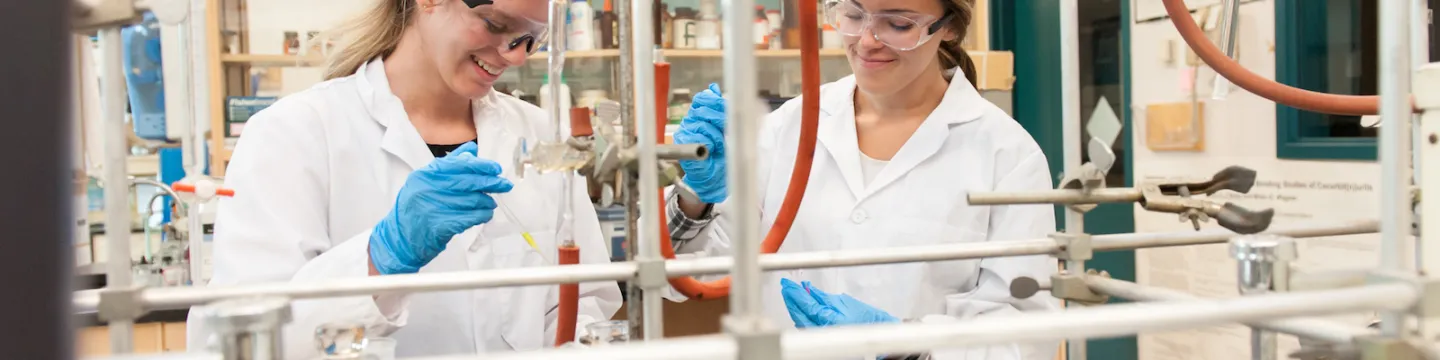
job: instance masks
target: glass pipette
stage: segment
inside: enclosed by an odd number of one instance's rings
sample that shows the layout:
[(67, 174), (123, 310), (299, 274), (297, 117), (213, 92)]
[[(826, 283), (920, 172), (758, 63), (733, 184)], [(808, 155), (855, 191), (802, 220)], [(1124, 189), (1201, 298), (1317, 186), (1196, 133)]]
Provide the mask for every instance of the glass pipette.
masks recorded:
[(514, 224), (520, 229), (521, 235), (528, 245), (538, 253), (546, 264), (551, 263), (545, 255), (545, 252), (541, 250), (531, 234), (525, 226), (507, 205), (507, 202), (501, 202), (497, 200), (498, 206), (509, 220), (510, 222)]

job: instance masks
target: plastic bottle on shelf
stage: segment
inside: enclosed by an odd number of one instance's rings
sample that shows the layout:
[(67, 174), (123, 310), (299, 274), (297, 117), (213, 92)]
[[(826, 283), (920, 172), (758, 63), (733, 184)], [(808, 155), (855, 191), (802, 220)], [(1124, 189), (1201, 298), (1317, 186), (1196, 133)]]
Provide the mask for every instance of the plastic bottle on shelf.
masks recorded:
[(770, 9), (765, 12), (765, 15), (770, 28), (766, 31), (769, 37), (769, 50), (779, 50), (783, 49), (783, 42), (781, 38), (783, 19), (780, 9)]
[(765, 50), (770, 47), (769, 42), (771, 38), (770, 33), (771, 27), (769, 24), (765, 9), (763, 5), (756, 5), (756, 13), (754, 21), (753, 33), (755, 49), (760, 50)]
[(700, 0), (699, 18), (697, 22), (697, 48), (702, 49), (721, 49), (721, 33), (719, 17), (716, 0)]
[(569, 21), (570, 23), (567, 44), (568, 50), (581, 51), (592, 50), (595, 48), (593, 31), (595, 27), (594, 20), (595, 13), (589, 4), (587, 0), (573, 0), (569, 8)]
[(835, 30), (833, 26), (829, 24), (824, 24), (822, 34), (823, 48), (828, 49), (838, 49), (843, 47), (842, 38), (840, 34)]

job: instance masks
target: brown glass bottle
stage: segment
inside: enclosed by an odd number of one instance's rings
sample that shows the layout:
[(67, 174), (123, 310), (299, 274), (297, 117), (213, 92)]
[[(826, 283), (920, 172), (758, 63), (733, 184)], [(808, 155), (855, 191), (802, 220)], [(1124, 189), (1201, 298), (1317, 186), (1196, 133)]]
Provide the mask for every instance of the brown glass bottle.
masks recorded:
[(613, 5), (611, 0), (604, 0), (602, 11), (599, 15), (599, 29), (602, 49), (615, 49), (619, 47), (618, 23), (618, 15), (614, 12)]
[(782, 0), (782, 14), (783, 18), (781, 30), (783, 37), (782, 44), (784, 49), (798, 49), (800, 42), (800, 20), (799, 1), (815, 1), (813, 0)]

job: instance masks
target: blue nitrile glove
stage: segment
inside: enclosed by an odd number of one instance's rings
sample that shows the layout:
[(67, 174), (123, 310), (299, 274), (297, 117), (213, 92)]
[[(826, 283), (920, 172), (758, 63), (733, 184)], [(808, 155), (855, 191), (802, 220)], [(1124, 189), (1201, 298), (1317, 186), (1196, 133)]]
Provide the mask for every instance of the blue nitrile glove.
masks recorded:
[(513, 184), (501, 176), (501, 166), (493, 161), (476, 157), (477, 145), (473, 142), (469, 142), (423, 168), (411, 173), (399, 193), (391, 212), (374, 228), (369, 240), (369, 253), (373, 266), (382, 274), (415, 273), (445, 249), (452, 237), (474, 226), (490, 221), (497, 203), (488, 193), (503, 193), (512, 190)]
[(846, 294), (832, 295), (815, 288), (807, 281), (798, 284), (788, 279), (781, 279), (782, 293), (789, 314), (798, 328), (819, 327), (862, 324), (885, 323), (897, 323), (901, 320), (879, 309), (864, 303)]
[(724, 201), (728, 194), (726, 180), (725, 157), (725, 100), (718, 85), (712, 83), (709, 88), (694, 96), (690, 110), (683, 119), (679, 130), (671, 136), (676, 144), (702, 144), (708, 149), (709, 156), (703, 160), (683, 160), (679, 162), (685, 173), (683, 181), (694, 190), (701, 200), (707, 203), (719, 203)]

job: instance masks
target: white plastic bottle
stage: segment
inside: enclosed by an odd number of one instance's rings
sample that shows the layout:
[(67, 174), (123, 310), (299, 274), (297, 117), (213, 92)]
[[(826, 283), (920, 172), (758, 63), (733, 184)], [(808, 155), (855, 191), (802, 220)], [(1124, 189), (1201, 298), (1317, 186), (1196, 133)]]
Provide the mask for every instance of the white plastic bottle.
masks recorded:
[(583, 51), (595, 49), (595, 35), (593, 34), (595, 27), (595, 13), (593, 8), (589, 4), (587, 0), (574, 0), (569, 7), (569, 33), (567, 41), (568, 50)]
[(709, 49), (713, 50), (721, 48), (721, 28), (716, 0), (700, 0), (699, 5), (699, 18), (697, 22), (697, 34), (696, 47), (700, 49)]

